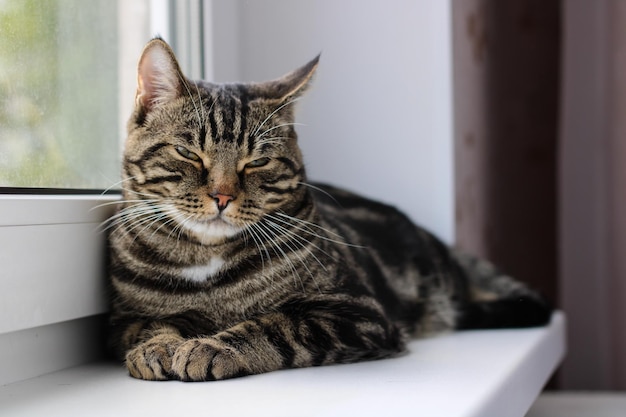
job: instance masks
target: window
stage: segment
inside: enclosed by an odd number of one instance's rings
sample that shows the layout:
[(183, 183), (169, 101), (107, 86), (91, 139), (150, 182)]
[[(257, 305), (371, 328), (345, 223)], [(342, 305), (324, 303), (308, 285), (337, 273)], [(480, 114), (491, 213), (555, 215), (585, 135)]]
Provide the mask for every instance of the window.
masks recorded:
[[(118, 196), (99, 194), (119, 181), (121, 145), (126, 137), (125, 126), (132, 110), (136, 85), (136, 66), (143, 46), (155, 34), (160, 34), (176, 48), (188, 42), (187, 31), (201, 27), (203, 1), (138, 0), (0, 0), (0, 351), (5, 359), (0, 385), (78, 364), (90, 359), (98, 351), (75, 341), (89, 341), (91, 347), (97, 346), (99, 315), (107, 310), (104, 274), (105, 236), (99, 226), (113, 211)], [(203, 58), (197, 51), (187, 48), (190, 58), (180, 63), (184, 66), (200, 62)], [(39, 352), (25, 369), (22, 353), (34, 346)]]
[(74, 189), (106, 189), (115, 184), (119, 177), (121, 145), (126, 135), (126, 122), (131, 113), (136, 85), (136, 64), (145, 43), (155, 34), (160, 34), (179, 52), (183, 69), (196, 78), (204, 74), (202, 17), (211, 10), (200, 0), (175, 1), (167, 0), (0, 0), (0, 187), (26, 187)]
[(149, 1), (118, 2), (103, 0), (5, 0), (0, 2), (0, 125), (0, 187), (107, 188), (116, 182), (119, 174), (120, 137), (124, 136), (125, 120), (130, 113), (135, 75), (131, 60), (135, 60), (149, 36)]

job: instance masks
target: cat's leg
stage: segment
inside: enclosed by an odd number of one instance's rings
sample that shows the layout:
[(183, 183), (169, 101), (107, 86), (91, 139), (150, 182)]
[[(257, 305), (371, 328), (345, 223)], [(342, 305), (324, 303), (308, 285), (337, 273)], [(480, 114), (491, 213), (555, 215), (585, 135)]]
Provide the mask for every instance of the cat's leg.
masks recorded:
[(172, 374), (185, 381), (220, 380), (244, 375), (264, 373), (280, 369), (352, 362), (388, 357), (404, 349), (404, 341), (398, 328), (389, 322), (380, 311), (372, 307), (372, 303), (336, 305), (327, 305), (317, 304), (315, 309), (307, 310), (295, 308), (269, 314), (237, 324), (231, 328), (209, 337), (200, 337), (187, 340), (178, 347), (172, 361)]
[[(198, 381), (217, 380), (252, 374), (257, 374), (279, 369), (284, 367), (284, 362), (281, 353), (268, 339), (264, 334), (263, 325), (258, 321), (248, 321), (237, 325), (228, 330), (209, 337), (201, 337), (189, 339), (179, 346), (173, 357), (172, 366), (172, 374), (182, 381)], [(274, 319), (269, 317), (262, 321), (270, 321)]]
[(148, 380), (161, 380), (176, 379), (171, 377), (172, 358), (176, 350), (184, 341), (177, 328), (169, 324), (157, 322), (135, 321), (127, 324), (116, 333), (116, 338), (112, 343), (116, 344), (117, 356), (122, 357), (131, 377)]

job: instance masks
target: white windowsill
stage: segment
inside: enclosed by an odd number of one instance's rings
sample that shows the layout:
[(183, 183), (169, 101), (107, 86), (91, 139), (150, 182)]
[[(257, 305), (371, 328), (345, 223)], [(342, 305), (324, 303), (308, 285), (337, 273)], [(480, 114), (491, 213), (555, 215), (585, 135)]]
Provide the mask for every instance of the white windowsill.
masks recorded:
[[(119, 196), (79, 195), (4, 195), (0, 196), (0, 386), (80, 364), (98, 357), (99, 333), (102, 320), (97, 317), (107, 311), (105, 268), (106, 234), (101, 231), (100, 224), (113, 212)], [(0, 416), (3, 407), (0, 402)]]
[(565, 354), (565, 319), (562, 313), (555, 313), (549, 327), (532, 329), (460, 332), (428, 339), (412, 341), (409, 345), (409, 353), (394, 359), (348, 365), (282, 371), (225, 381), (204, 383), (148, 382), (131, 379), (119, 364), (95, 363), (77, 367), (0, 387), (0, 409), (3, 414), (14, 416), (107, 416), (148, 415), (152, 417), (177, 415), (254, 416), (394, 416), (412, 415), (416, 416), (475, 417), (492, 417), (523, 416)]
[(0, 335), (12, 332), (78, 319), (103, 313), (107, 311), (105, 284), (106, 234), (102, 232), (101, 223), (111, 215), (115, 208), (113, 202), (119, 200), (119, 196), (81, 195), (0, 195)]

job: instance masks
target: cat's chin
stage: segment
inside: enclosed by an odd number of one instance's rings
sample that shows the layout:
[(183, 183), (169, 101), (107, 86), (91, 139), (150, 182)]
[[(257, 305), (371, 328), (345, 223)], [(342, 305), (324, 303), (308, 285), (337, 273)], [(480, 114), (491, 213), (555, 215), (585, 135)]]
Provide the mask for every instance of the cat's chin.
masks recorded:
[(183, 227), (190, 231), (195, 236), (204, 244), (215, 244), (223, 242), (224, 240), (234, 236), (241, 232), (241, 228), (232, 225), (220, 218), (216, 218), (216, 219), (205, 221), (188, 220)]

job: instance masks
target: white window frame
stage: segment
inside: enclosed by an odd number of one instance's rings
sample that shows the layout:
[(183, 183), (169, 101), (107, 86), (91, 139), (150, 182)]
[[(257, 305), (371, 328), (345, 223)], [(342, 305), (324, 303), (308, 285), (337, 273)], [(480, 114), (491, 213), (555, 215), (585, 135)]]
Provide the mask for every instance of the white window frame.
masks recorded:
[[(0, 194), (0, 340), (0, 375), (0, 385), (9, 383), (76, 365), (95, 359), (102, 351), (101, 331), (102, 316), (108, 310), (106, 280), (106, 235), (101, 224), (114, 212), (119, 195), (83, 194), (40, 194), (34, 188), (31, 194)], [(202, 36), (203, 19), (211, 17), (211, 2), (200, 0), (181, 2), (169, 0), (151, 0), (150, 32), (163, 37), (177, 50), (183, 50), (181, 64), (184, 70), (191, 67), (190, 77), (201, 77), (210, 71), (211, 60), (202, 48), (209, 34)], [(125, 140), (125, 129), (120, 128), (120, 141)], [(126, 105), (124, 118), (131, 113)], [(17, 360), (27, 356), (28, 361)]]
[(120, 197), (92, 195), (0, 195), (0, 263), (2, 270), (0, 277), (0, 354), (1, 362), (0, 385), (39, 375), (92, 360), (102, 351), (99, 343), (101, 330), (97, 316), (107, 311), (105, 273), (105, 235), (98, 230), (100, 225), (113, 211), (112, 205), (101, 206), (113, 202)]

